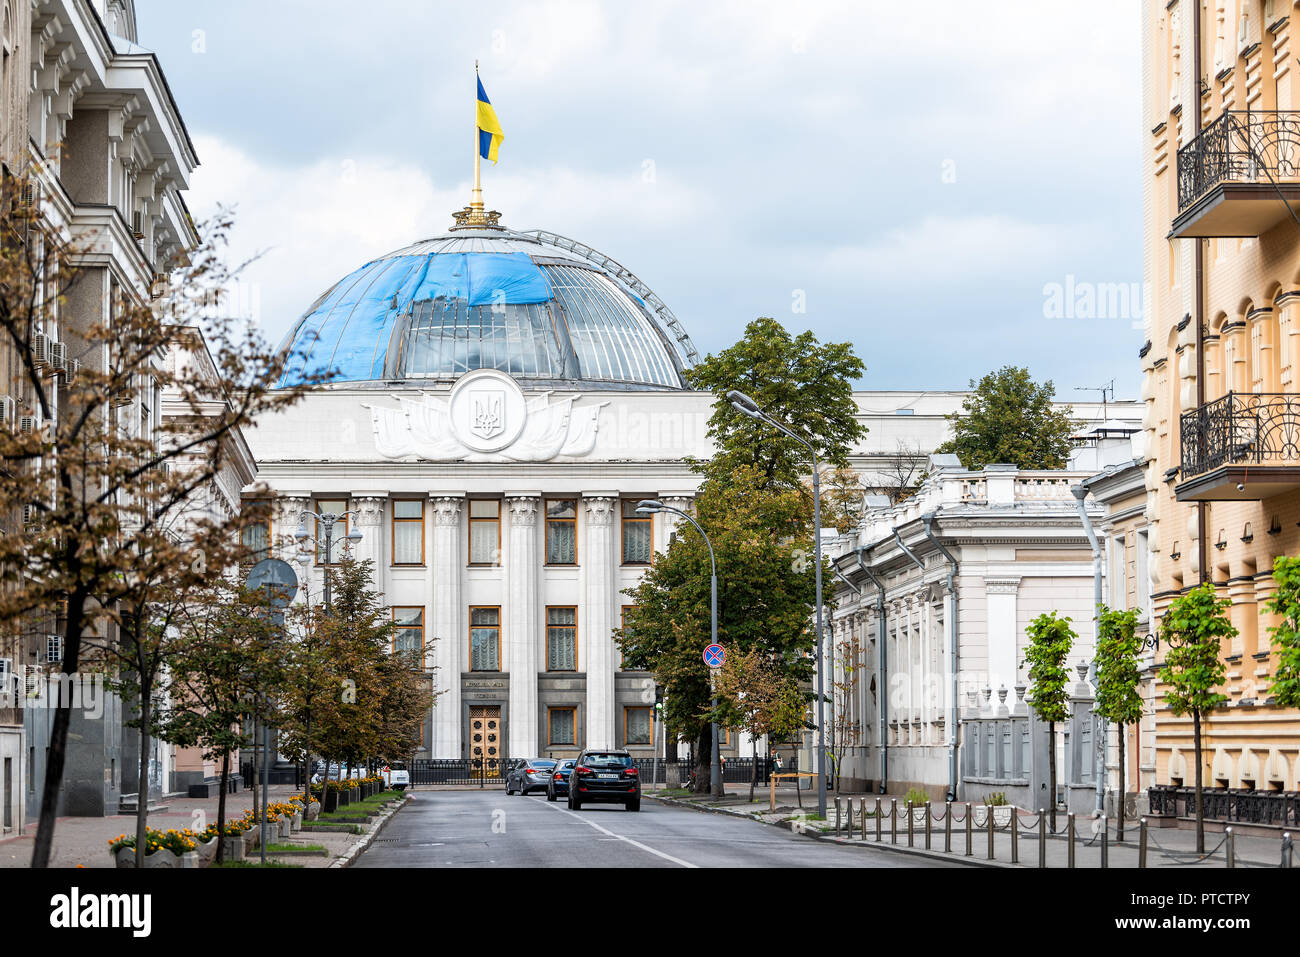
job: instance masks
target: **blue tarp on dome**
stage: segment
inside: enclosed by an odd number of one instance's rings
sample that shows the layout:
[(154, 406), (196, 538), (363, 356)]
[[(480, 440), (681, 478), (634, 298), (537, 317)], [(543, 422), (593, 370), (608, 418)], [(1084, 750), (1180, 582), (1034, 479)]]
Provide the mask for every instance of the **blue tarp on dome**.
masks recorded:
[(297, 325), (290, 338), (306, 353), (300, 368), (287, 368), (280, 384), (333, 370), (340, 381), (377, 379), (384, 375), (385, 350), (395, 323), (416, 302), (438, 298), (467, 301), (470, 306), (501, 304), (530, 304), (548, 302), (553, 296), (545, 275), (527, 253), (486, 253), (395, 256), (370, 262), (338, 282)]

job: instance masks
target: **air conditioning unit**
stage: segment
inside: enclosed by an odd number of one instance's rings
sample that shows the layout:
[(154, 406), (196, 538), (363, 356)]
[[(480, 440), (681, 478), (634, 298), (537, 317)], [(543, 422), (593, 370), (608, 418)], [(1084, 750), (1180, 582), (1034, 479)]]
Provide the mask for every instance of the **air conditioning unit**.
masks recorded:
[(63, 657), (63, 637), (60, 635), (47, 635), (46, 656), (46, 662), (49, 663), (61, 662)]
[(40, 428), (39, 417), (32, 415), (18, 417), (18, 428), (19, 434), (23, 435), (32, 434)]
[(50, 342), (48, 345), (49, 357), (49, 366), (56, 372), (63, 372), (66, 368), (66, 344), (59, 342)]
[(41, 333), (36, 333), (32, 338), (32, 352), (34, 365), (38, 368), (46, 368), (50, 363), (50, 341), (49, 337)]
[(0, 426), (8, 427), (15, 419), (17, 408), (17, 404), (15, 399), (9, 396), (0, 396)]
[(40, 511), (35, 504), (28, 503), (23, 505), (23, 526), (28, 527), (38, 524), (40, 517)]
[(132, 227), (133, 235), (136, 240), (142, 240), (145, 238), (144, 227), (144, 215), (143, 211), (136, 210), (132, 215)]
[(79, 374), (81, 364), (79, 360), (74, 358), (69, 358), (66, 360), (65, 373), (65, 379), (70, 379)]
[(13, 663), (12, 658), (0, 658), (0, 682), (13, 672)]

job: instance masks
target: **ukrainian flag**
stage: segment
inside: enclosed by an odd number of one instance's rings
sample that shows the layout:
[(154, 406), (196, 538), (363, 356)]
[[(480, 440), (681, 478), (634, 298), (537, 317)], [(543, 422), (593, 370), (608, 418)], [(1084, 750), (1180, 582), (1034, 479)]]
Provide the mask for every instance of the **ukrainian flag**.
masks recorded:
[(499, 147), (504, 138), (498, 118), (485, 92), (480, 78), (477, 82), (477, 125), (479, 133), (479, 152), (482, 158), (497, 162)]

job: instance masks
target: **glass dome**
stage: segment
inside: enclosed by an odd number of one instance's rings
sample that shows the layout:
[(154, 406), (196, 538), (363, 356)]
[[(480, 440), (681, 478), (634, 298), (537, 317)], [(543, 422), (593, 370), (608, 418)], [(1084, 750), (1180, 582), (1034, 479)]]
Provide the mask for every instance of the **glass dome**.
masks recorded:
[(417, 380), (449, 381), (476, 369), (495, 369), (536, 386), (589, 389), (683, 389), (682, 369), (699, 359), (691, 341), (671, 311), (627, 269), (588, 246), (550, 233), (486, 228), (457, 231), (417, 243), (365, 264), (326, 291), (296, 323), (280, 347), (290, 357), (280, 385), (293, 385), (308, 376), (332, 371), (331, 384), (386, 386), (395, 382)]

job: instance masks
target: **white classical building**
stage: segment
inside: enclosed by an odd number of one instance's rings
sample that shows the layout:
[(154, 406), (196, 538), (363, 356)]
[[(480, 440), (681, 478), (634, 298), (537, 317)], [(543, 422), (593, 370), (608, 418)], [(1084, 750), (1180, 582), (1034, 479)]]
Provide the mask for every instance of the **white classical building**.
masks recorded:
[[(465, 225), (367, 263), (332, 287), (300, 319), (283, 346), (293, 354), (284, 384), (330, 369), (335, 377), (295, 406), (258, 424), (248, 437), (258, 464), (258, 495), (275, 499), (270, 526), (252, 533), (291, 559), (294, 533), (306, 512), (351, 512), (347, 523), (363, 532), (357, 554), (374, 562), (378, 586), (403, 627), (401, 641), (423, 649), (441, 695), (429, 718), (422, 757), (569, 755), (588, 745), (653, 752), (653, 684), (648, 674), (623, 670), (612, 632), (619, 627), (633, 587), (677, 528), (670, 515), (636, 516), (636, 501), (653, 497), (688, 508), (699, 480), (685, 460), (708, 455), (712, 395), (686, 389), (682, 372), (699, 357), (684, 329), (663, 302), (626, 268), (583, 244), (544, 231), (516, 232), (488, 223)], [(947, 433), (946, 415), (959, 409), (963, 393), (881, 392), (856, 396), (870, 435), (853, 459), (867, 484), (888, 483), (901, 457), (928, 453)], [(312, 601), (320, 601), (324, 555), (318, 555), (307, 582)], [(723, 750), (748, 755), (748, 743), (729, 735)], [(1098, 414), (1093, 406), (1077, 406), (1084, 418)]]

